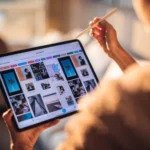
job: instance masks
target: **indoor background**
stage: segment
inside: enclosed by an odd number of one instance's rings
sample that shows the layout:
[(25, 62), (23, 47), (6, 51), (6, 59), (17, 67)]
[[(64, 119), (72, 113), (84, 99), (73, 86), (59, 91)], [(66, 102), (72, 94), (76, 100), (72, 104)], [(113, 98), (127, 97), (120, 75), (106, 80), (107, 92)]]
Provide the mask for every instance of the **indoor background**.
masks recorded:
[[(0, 0), (0, 53), (18, 50), (36, 46), (74, 39), (80, 31), (88, 26), (89, 21), (98, 16), (100, 17), (103, 16), (117, 6), (119, 8), (119, 12), (109, 19), (117, 31), (119, 40), (126, 50), (139, 61), (146, 62), (150, 59), (150, 50), (149, 38), (150, 38), (137, 18), (133, 9), (132, 0)], [(87, 34), (80, 39), (84, 46), (87, 53), (100, 80), (103, 78), (117, 77), (122, 74), (118, 68), (117, 70), (113, 61), (107, 57), (99, 47), (99, 45)], [(35, 146), (35, 150), (54, 150), (58, 143), (64, 139), (64, 134), (63, 130), (67, 119), (64, 119), (59, 125), (59, 126), (49, 129), (42, 133), (36, 145)], [(9, 150), (9, 136), (6, 128), (4, 124), (2, 119), (0, 117), (0, 150)], [(0, 102), (0, 116), (6, 108), (1, 95)]]

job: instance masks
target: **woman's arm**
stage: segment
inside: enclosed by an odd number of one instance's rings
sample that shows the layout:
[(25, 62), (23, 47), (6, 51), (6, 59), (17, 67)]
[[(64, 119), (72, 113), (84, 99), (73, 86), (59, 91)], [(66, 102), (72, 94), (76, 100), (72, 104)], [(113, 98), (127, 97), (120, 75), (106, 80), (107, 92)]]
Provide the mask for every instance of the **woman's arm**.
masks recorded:
[(113, 53), (111, 57), (119, 66), (123, 72), (130, 66), (134, 64), (138, 64), (137, 63), (132, 56), (129, 55), (123, 48), (119, 47), (117, 48), (116, 49), (116, 53)]
[[(92, 30), (90, 34), (95, 38), (103, 49), (108, 55), (111, 58), (119, 65), (122, 70), (123, 71), (124, 71), (130, 66), (133, 64), (136, 64), (136, 62), (122, 47), (119, 42), (117, 38), (117, 34), (115, 30), (112, 25), (105, 21), (101, 24), (98, 25), (94, 28)], [(90, 25), (92, 25), (99, 21), (101, 19), (99, 18), (95, 18), (94, 20), (90, 22)]]

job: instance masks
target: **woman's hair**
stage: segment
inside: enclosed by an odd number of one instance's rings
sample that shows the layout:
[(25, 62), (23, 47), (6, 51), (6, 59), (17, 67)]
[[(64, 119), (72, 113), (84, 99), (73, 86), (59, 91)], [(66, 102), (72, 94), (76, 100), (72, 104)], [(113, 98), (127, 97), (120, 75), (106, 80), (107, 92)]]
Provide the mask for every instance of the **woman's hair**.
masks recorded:
[(29, 70), (26, 68), (23, 70), (26, 72)]
[(1, 38), (0, 39), (0, 54), (9, 52), (9, 50), (8, 46), (5, 41)]

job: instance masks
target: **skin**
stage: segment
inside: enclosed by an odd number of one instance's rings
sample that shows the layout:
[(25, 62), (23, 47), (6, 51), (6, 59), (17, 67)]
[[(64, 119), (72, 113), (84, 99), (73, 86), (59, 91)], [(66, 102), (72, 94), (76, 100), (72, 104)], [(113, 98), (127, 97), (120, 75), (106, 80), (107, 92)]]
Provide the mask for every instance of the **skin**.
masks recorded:
[[(132, 128), (137, 129), (138, 132), (134, 138), (139, 136), (145, 140), (150, 138), (149, 127), (149, 123), (148, 119), (150, 114), (148, 106), (150, 106), (148, 97), (150, 92), (149, 85), (148, 86), (150, 73), (149, 74), (150, 67), (145, 68), (135, 67), (129, 67), (134, 64), (137, 65), (135, 60), (127, 53), (125, 51), (120, 44), (117, 38), (117, 34), (115, 30), (112, 25), (107, 22), (103, 23), (105, 24), (100, 24), (92, 30), (90, 34), (94, 37), (106, 53), (108, 56), (115, 60), (120, 67), (125, 73), (125, 74), (121, 79), (104, 83), (93, 92), (81, 100), (81, 111), (70, 120), (66, 128), (67, 134), (67, 138), (64, 142), (60, 147), (60, 150), (86, 150), (84, 149), (93, 150), (88, 143), (99, 145), (103, 149), (107, 150), (111, 150), (111, 146), (106, 139), (105, 133), (110, 134), (107, 130), (108, 127), (114, 129), (109, 131), (112, 132), (117, 130), (121, 137), (118, 136), (117, 142), (120, 141), (124, 142), (128, 141), (126, 146), (129, 146), (131, 141), (126, 139), (120, 135), (123, 135), (122, 131), (128, 131), (128, 127)], [(31, 150), (33, 147), (38, 137), (42, 131), (58, 123), (58, 121), (52, 122), (26, 131), (21, 133), (16, 131), (12, 123), (11, 119), (12, 115), (12, 111), (8, 110), (3, 116), (9, 131), (11, 139), (11, 150)], [(145, 26), (150, 28), (150, 0), (135, 0), (134, 5), (138, 16)], [(121, 129), (119, 133), (119, 127), (118, 117), (124, 122), (128, 122), (127, 127)], [(116, 121), (112, 124), (108, 122), (106, 126), (103, 121), (106, 121), (106, 116), (113, 117)], [(140, 93), (146, 94), (147, 99), (138, 100)], [(93, 129), (92, 133), (94, 137), (99, 133), (98, 138), (93, 138), (92, 136), (87, 136), (91, 129)], [(101, 18), (96, 18), (89, 24), (91, 25), (99, 20)], [(131, 144), (131, 149), (135, 149), (134, 148), (133, 140)], [(119, 99), (121, 92), (123, 96), (124, 95), (123, 99)], [(141, 141), (139, 141), (134, 145), (140, 144)], [(96, 125), (99, 126), (98, 131), (96, 129)], [(134, 99), (129, 99), (130, 97), (134, 97)], [(99, 122), (98, 118), (102, 118)], [(142, 146), (146, 146), (146, 144), (142, 144)], [(113, 94), (108, 95), (109, 92)], [(86, 145), (89, 145), (87, 149)], [(146, 93), (142, 92), (146, 91)], [(127, 110), (124, 108), (128, 108)], [(84, 128), (88, 126), (88, 128)], [(124, 126), (125, 124), (121, 125)]]
[(9, 129), (10, 137), (11, 141), (10, 139), (10, 149), (13, 150), (21, 150), (19, 149), (26, 150), (32, 150), (34, 145), (38, 138), (41, 133), (42, 132), (48, 128), (49, 128), (55, 125), (60, 121), (58, 120), (54, 120), (56, 121), (50, 122), (48, 123), (34, 128), (29, 130), (27, 130), (23, 132), (17, 132), (12, 122), (12, 118), (13, 114), (12, 110), (9, 110), (3, 114), (3, 118), (5, 122), (8, 129)]

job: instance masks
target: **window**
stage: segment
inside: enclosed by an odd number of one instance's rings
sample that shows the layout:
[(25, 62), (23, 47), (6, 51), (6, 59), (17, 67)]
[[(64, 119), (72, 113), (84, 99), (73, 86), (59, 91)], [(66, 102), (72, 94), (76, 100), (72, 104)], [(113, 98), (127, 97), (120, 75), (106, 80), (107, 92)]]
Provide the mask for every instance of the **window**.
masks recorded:
[(45, 31), (45, 14), (44, 7), (45, 1), (43, 0), (0, 0), (0, 32), (1, 34), (7, 42), (12, 44), (16, 43), (25, 44), (29, 43), (33, 38), (34, 37), (42, 35)]

